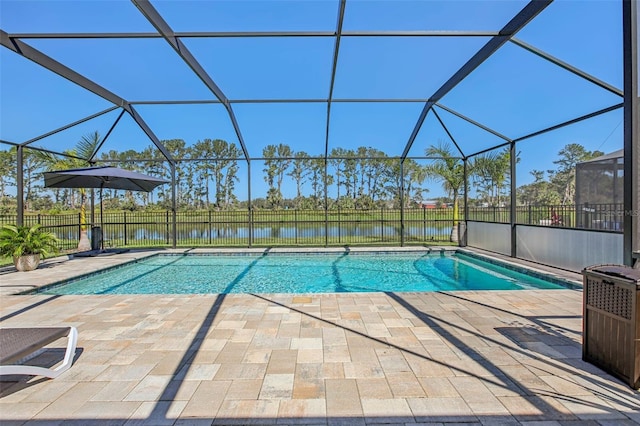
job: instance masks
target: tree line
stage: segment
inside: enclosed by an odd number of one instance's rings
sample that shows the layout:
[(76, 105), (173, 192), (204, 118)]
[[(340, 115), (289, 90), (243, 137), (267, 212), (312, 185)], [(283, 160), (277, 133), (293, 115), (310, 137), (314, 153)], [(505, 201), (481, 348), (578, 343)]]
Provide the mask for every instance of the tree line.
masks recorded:
[[(331, 208), (354, 209), (391, 208), (420, 206), (428, 196), (430, 184), (441, 185), (448, 196), (437, 198), (438, 203), (457, 206), (463, 191), (465, 167), (455, 150), (450, 144), (442, 142), (425, 149), (424, 154), (430, 160), (418, 161), (408, 158), (401, 164), (400, 159), (390, 157), (383, 151), (369, 147), (353, 149), (334, 148), (329, 154), (326, 166), (323, 156), (294, 150), (286, 144), (268, 145), (262, 149), (261, 172), (266, 186), (266, 194), (252, 198), (252, 207), (263, 209), (316, 209)], [(219, 139), (203, 139), (190, 146), (182, 138), (162, 141), (167, 150), (177, 161), (175, 168), (177, 209), (208, 209), (227, 210), (247, 208), (247, 200), (240, 200), (237, 195), (241, 172), (246, 176), (246, 163), (238, 145)], [(91, 158), (102, 139), (96, 131), (84, 136), (72, 149), (65, 151), (66, 157), (25, 148), (23, 162), (25, 208), (34, 211), (48, 211), (81, 210), (86, 202), (86, 192), (67, 189), (51, 190), (43, 187), (42, 173), (46, 171), (88, 167), (89, 163), (78, 158)], [(559, 150), (555, 170), (531, 171), (535, 182), (517, 187), (517, 203), (530, 205), (573, 204), (575, 191), (575, 164), (603, 154), (599, 151), (588, 151), (581, 144), (571, 143)], [(510, 151), (504, 148), (473, 157), (467, 161), (466, 170), (471, 189), (470, 205), (499, 206), (508, 204), (510, 178)], [(155, 146), (149, 146), (141, 151), (109, 151), (101, 153), (95, 162), (112, 164), (171, 181), (171, 166)], [(172, 208), (172, 185), (164, 185), (149, 193), (104, 190), (104, 204), (107, 209), (130, 210)], [(9, 188), (16, 185), (16, 149), (0, 150), (0, 214), (15, 210), (15, 196), (9, 195)], [(256, 174), (256, 160), (252, 160), (252, 174)], [(325, 185), (331, 189), (325, 201)], [(404, 183), (404, 194), (400, 198), (400, 189)]]

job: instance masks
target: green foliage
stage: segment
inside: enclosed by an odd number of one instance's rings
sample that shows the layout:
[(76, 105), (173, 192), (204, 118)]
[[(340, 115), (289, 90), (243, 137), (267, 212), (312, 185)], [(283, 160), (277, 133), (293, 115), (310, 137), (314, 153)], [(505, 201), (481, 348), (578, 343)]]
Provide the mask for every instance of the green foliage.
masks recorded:
[(560, 204), (561, 200), (560, 196), (550, 183), (544, 180), (544, 171), (534, 170), (530, 173), (534, 176), (534, 182), (530, 184), (520, 186), (516, 191), (517, 199), (520, 204), (531, 205), (535, 206), (542, 205), (555, 205)]
[(508, 147), (499, 152), (489, 152), (475, 157), (473, 162), (471, 175), (474, 183), (483, 200), (487, 202), (489, 206), (497, 206), (501, 205), (501, 197), (505, 190), (504, 198), (508, 198), (508, 191), (505, 191), (507, 185), (510, 180), (510, 151)]
[(428, 147), (425, 153), (428, 157), (437, 157), (431, 164), (427, 165), (427, 176), (442, 183), (444, 189), (449, 192), (454, 200), (457, 198), (464, 183), (464, 165), (462, 161), (454, 155), (453, 150), (449, 144), (440, 142), (437, 146)]
[(281, 192), (276, 188), (269, 188), (266, 199), (268, 204), (269, 208), (277, 210), (282, 208), (283, 198)]
[[(200, 199), (204, 198), (204, 208), (210, 208), (211, 200), (211, 195), (209, 191), (209, 183), (213, 183), (215, 202), (215, 207), (219, 209), (228, 209), (236, 201), (233, 192), (235, 184), (238, 180), (237, 174), (238, 168), (237, 161), (233, 159), (242, 154), (235, 144), (219, 139), (205, 139), (196, 143), (190, 150), (190, 157), (200, 159), (196, 164), (190, 175), (200, 175), (200, 180), (196, 176), (192, 177), (196, 182), (195, 193)], [(195, 199), (193, 204), (199, 204)]]
[(0, 195), (0, 215), (6, 215), (15, 214), (17, 210), (17, 200), (15, 196), (5, 195)]
[(293, 179), (296, 184), (296, 195), (295, 200), (296, 208), (300, 208), (300, 203), (303, 197), (302, 194), (302, 186), (306, 181), (311, 172), (309, 160), (309, 156), (305, 151), (301, 151), (297, 153), (297, 159), (293, 160), (292, 165), (291, 171), (286, 174)]
[(605, 154), (597, 150), (592, 152), (585, 149), (582, 145), (576, 143), (572, 143), (564, 146), (557, 154), (561, 157), (554, 162), (558, 167), (557, 169), (548, 171), (550, 182), (555, 191), (559, 194), (562, 204), (573, 204), (575, 201), (575, 176), (576, 164)]
[(58, 239), (54, 234), (44, 230), (40, 224), (32, 226), (24, 226), (4, 225), (0, 230), (0, 255), (10, 257), (19, 257), (23, 255), (34, 254), (40, 254), (45, 257), (52, 253), (58, 253)]
[[(42, 151), (35, 151), (37, 157), (44, 163), (44, 167), (49, 171), (62, 170), (89, 167), (97, 149), (102, 139), (98, 132), (94, 131), (82, 136), (73, 149), (64, 151), (65, 156), (60, 156)], [(86, 188), (77, 188), (80, 198), (79, 202), (80, 206), (81, 228), (87, 230), (86, 211)], [(52, 207), (53, 203), (51, 202), (47, 205), (39, 206), (38, 210), (48, 209)]]
[(530, 171), (534, 178), (534, 182), (530, 184), (520, 186), (517, 190), (517, 199), (520, 204), (533, 205), (570, 205), (575, 203), (575, 186), (576, 164), (598, 157), (604, 154), (600, 151), (588, 151), (581, 145), (576, 143), (572, 143), (564, 146), (558, 153), (559, 159), (553, 162), (557, 167), (557, 169), (546, 171), (549, 180), (545, 180), (545, 171), (537, 170)]
[(460, 192), (464, 185), (464, 163), (454, 155), (453, 150), (449, 144), (440, 142), (438, 146), (432, 146), (426, 149), (426, 155), (432, 157), (437, 157), (432, 163), (426, 166), (427, 172), (427, 176), (442, 183), (444, 189), (449, 192), (453, 201), (454, 217), (454, 227), (457, 223), (459, 207), (458, 200)]
[(5, 198), (7, 195), (7, 186), (15, 186), (16, 178), (16, 147), (12, 147), (8, 150), (0, 150), (0, 197)]
[[(356, 149), (333, 148), (325, 160), (323, 152), (294, 151), (286, 144), (267, 145), (263, 150), (264, 166), (261, 173), (268, 187), (251, 200), (252, 209), (297, 209), (352, 208), (358, 209), (400, 207), (400, 184), (404, 183), (403, 201), (405, 209), (419, 205), (428, 191), (428, 180), (443, 186), (448, 196), (441, 201), (458, 205), (464, 190), (464, 164), (461, 153), (451, 144), (440, 142), (425, 151), (430, 160), (426, 165), (407, 157), (402, 163), (404, 179), (400, 177), (400, 160), (374, 148), (361, 146)], [(218, 211), (248, 210), (248, 200), (238, 200), (238, 186), (243, 187), (255, 168), (246, 165), (247, 173), (243, 173), (243, 153), (236, 144), (219, 139), (203, 139), (190, 146), (182, 138), (161, 141), (175, 160), (175, 207), (177, 211), (213, 210)], [(89, 160), (99, 161), (94, 152), (102, 141), (98, 132), (91, 132), (79, 140), (74, 148), (58, 156), (25, 147), (23, 160), (25, 211), (39, 211), (80, 212), (83, 229), (87, 227), (87, 217), (83, 208), (88, 197), (84, 190), (72, 189), (43, 190), (40, 177), (43, 171), (89, 166)], [(569, 143), (558, 150), (554, 170), (531, 172), (536, 174), (536, 182), (517, 187), (517, 203), (531, 205), (560, 204), (570, 205), (575, 202), (575, 164), (603, 154), (598, 151), (590, 152), (578, 143)], [(496, 150), (467, 159), (467, 176), (474, 189), (468, 199), (469, 205), (488, 206), (509, 205), (510, 159), (508, 148)], [(149, 193), (143, 192), (103, 190), (104, 208), (111, 211), (148, 211), (173, 208), (172, 185), (164, 185)], [(132, 150), (101, 152), (100, 160), (123, 163), (121, 167), (172, 180), (172, 168), (157, 147), (151, 145), (140, 152)], [(0, 214), (16, 214), (17, 202), (12, 190), (16, 185), (16, 149), (10, 148), (0, 152)], [(283, 185), (289, 178), (291, 186)], [(293, 192), (284, 195), (285, 188)]]
[(50, 196), (46, 195), (36, 197), (32, 198), (30, 205), (32, 211), (46, 211), (52, 209), (54, 205), (53, 201)]
[(358, 197), (355, 201), (355, 208), (358, 209), (371, 209), (375, 208), (375, 203), (372, 198), (368, 195), (365, 194)]
[(413, 204), (420, 204), (423, 199), (424, 194), (428, 192), (428, 190), (422, 186), (428, 174), (428, 168), (420, 165), (414, 160), (410, 159), (406, 159), (403, 167), (405, 175), (405, 207), (409, 207)]
[(290, 146), (283, 144), (276, 145), (268, 145), (263, 149), (264, 163), (265, 181), (269, 186), (267, 199), (273, 208), (277, 209), (283, 207), (282, 185), (285, 173), (292, 161), (290, 157), (294, 156)]
[(355, 208), (355, 206), (354, 199), (350, 196), (348, 196), (344, 195), (346, 196), (341, 196), (337, 201), (335, 205), (336, 208), (350, 210)]

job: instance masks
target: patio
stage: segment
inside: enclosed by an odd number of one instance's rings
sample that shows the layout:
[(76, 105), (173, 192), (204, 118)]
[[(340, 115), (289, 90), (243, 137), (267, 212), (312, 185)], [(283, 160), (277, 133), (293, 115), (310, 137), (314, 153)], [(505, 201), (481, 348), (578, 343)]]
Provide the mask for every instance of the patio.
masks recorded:
[[(57, 424), (217, 424), (520, 424), (640, 424), (640, 395), (623, 383), (581, 359), (582, 292), (573, 290), (425, 293), (212, 295), (6, 296), (11, 292), (53, 275), (59, 279), (147, 254), (132, 252), (116, 256), (50, 261), (33, 273), (3, 273), (0, 317), (4, 326), (49, 325), (75, 325), (79, 331), (78, 353), (74, 367), (55, 380), (17, 378), (1, 384), (0, 413), (2, 424), (52, 425)], [(47, 365), (55, 361), (63, 349), (43, 352), (34, 362)]]
[[(254, 241), (254, 223), (270, 229), (275, 220), (252, 218), (270, 194), (293, 199), (258, 173), (292, 161), (314, 160), (305, 167), (318, 171), (318, 187), (297, 193), (313, 199), (323, 245), (330, 246), (329, 226), (333, 203), (350, 196), (350, 180), (339, 178), (356, 159), (389, 165), (386, 200), (398, 205), (398, 244), (403, 245), (412, 221), (409, 206), (429, 189), (429, 198), (438, 198), (440, 183), (422, 187), (418, 172), (443, 160), (455, 163), (456, 176), (463, 176), (461, 187), (443, 194), (462, 203), (467, 246), (503, 254), (502, 260), (532, 266), (528, 260), (576, 271), (592, 263), (638, 263), (638, 172), (637, 1), (622, 1), (617, 11), (608, 10), (611, 2), (468, 2), (462, 12), (453, 1), (428, 11), (432, 2), (364, 2), (288, 2), (264, 2), (255, 14), (267, 20), (247, 20), (247, 6), (238, 2), (132, 2), (42, 2), (37, 9), (24, 2), (5, 2), (0, 37), (4, 79), (2, 148), (15, 158), (15, 223), (24, 224), (34, 177), (28, 161), (36, 151), (86, 163), (152, 167), (172, 184), (164, 195), (162, 235), (144, 221), (122, 240), (157, 233), (167, 247), (178, 247), (178, 212), (191, 210), (213, 182), (208, 174), (198, 196), (191, 199), (197, 179), (179, 179), (181, 170), (224, 163), (230, 185), (214, 206), (206, 195), (208, 241), (212, 239), (211, 212), (235, 199), (229, 211), (247, 212), (247, 232), (230, 216), (219, 220), (247, 239), (246, 246), (272, 245), (271, 233)], [(573, 290), (474, 291), (426, 293), (166, 295), (110, 295), (80, 296), (13, 295), (24, 290), (149, 255), (150, 251), (133, 251), (119, 255), (79, 259), (55, 258), (29, 274), (0, 270), (0, 321), (3, 327), (73, 325), (79, 329), (76, 363), (57, 379), (6, 377), (0, 384), (0, 424), (5, 425), (223, 425), (227, 424), (392, 425), (487, 424), (540, 426), (640, 424), (640, 393), (582, 359), (582, 291)], [(624, 152), (622, 215), (623, 230), (574, 229), (518, 218), (518, 189), (532, 182), (531, 172), (556, 169), (555, 153), (567, 142), (583, 141), (588, 152), (611, 146)], [(489, 155), (504, 159), (503, 178), (490, 181), (496, 207), (510, 209), (508, 218), (469, 218), (469, 205), (484, 196), (470, 177), (473, 164)], [(31, 361), (45, 367), (58, 362), (64, 349), (58, 342)], [(96, 135), (90, 152), (69, 154), (70, 143), (89, 133)], [(213, 153), (197, 148), (204, 139), (229, 144)], [(540, 269), (578, 281), (580, 276), (536, 265)], [(453, 149), (445, 155), (432, 153), (442, 140)], [(382, 219), (377, 244), (389, 244)], [(277, 196), (268, 209), (284, 212)], [(366, 195), (379, 201), (380, 194), (368, 188)]]

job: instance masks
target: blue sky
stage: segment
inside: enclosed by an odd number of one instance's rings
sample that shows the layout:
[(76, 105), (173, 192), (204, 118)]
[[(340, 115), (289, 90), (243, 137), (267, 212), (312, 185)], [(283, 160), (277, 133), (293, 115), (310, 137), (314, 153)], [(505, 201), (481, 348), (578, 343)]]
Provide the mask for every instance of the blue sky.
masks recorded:
[[(620, 102), (620, 98), (512, 44), (508, 43), (442, 99), (441, 103), (513, 139)], [(183, 42), (230, 100), (255, 99), (328, 98), (334, 42), (332, 38), (185, 38)], [(333, 98), (428, 98), (487, 41), (488, 37), (452, 37), (430, 38), (404, 37), (342, 37)], [(24, 40), (29, 44), (127, 100), (213, 100), (213, 96), (163, 39), (125, 39)], [(619, 1), (575, 1), (555, 1), (527, 26), (516, 37), (616, 87), (622, 89), (622, 54), (621, 5)], [(111, 104), (6, 49), (0, 47), (0, 139), (22, 142), (110, 107)], [(198, 1), (151, 1), (175, 31), (334, 31), (340, 2), (333, 0), (309, 1)], [(348, 0), (342, 30), (498, 30), (525, 5), (525, 1), (384, 1)], [(124, 0), (31, 1), (0, 0), (0, 28), (8, 33), (43, 32), (154, 32), (153, 28), (132, 3)], [(264, 145), (286, 143), (295, 150), (320, 155), (324, 150), (326, 115), (325, 103), (233, 104), (233, 108), (250, 155), (260, 157)], [(423, 107), (423, 103), (333, 103), (329, 147), (354, 148), (368, 146), (400, 156)], [(520, 143), (517, 185), (531, 182), (530, 170), (550, 170), (560, 148), (569, 143), (580, 143), (588, 149), (609, 152), (622, 148), (622, 109), (588, 121)], [(160, 139), (183, 138), (189, 145), (208, 137), (238, 142), (223, 106), (215, 105), (140, 105), (135, 107)], [(496, 145), (501, 140), (439, 109), (440, 116), (466, 155)], [(104, 135), (120, 112), (115, 111), (34, 144), (59, 151), (71, 147), (85, 134), (96, 129)], [(143, 149), (151, 143), (126, 114), (102, 149), (107, 150)], [(426, 147), (449, 138), (431, 113), (423, 126), (409, 155), (422, 156)], [(252, 163), (253, 197), (266, 194), (261, 174), (262, 164)], [(432, 184), (428, 197), (443, 195), (437, 184)], [(247, 180), (242, 176), (239, 193), (241, 199)]]

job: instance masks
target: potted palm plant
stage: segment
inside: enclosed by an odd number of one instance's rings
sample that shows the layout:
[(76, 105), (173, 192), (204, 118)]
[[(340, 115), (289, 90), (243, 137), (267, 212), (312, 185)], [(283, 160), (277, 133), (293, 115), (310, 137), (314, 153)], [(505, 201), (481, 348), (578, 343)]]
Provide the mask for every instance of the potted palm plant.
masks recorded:
[(53, 233), (43, 230), (40, 224), (32, 226), (23, 226), (5, 225), (0, 228), (0, 255), (13, 258), (14, 265), (18, 271), (30, 271), (37, 268), (43, 256), (58, 252), (58, 239)]

